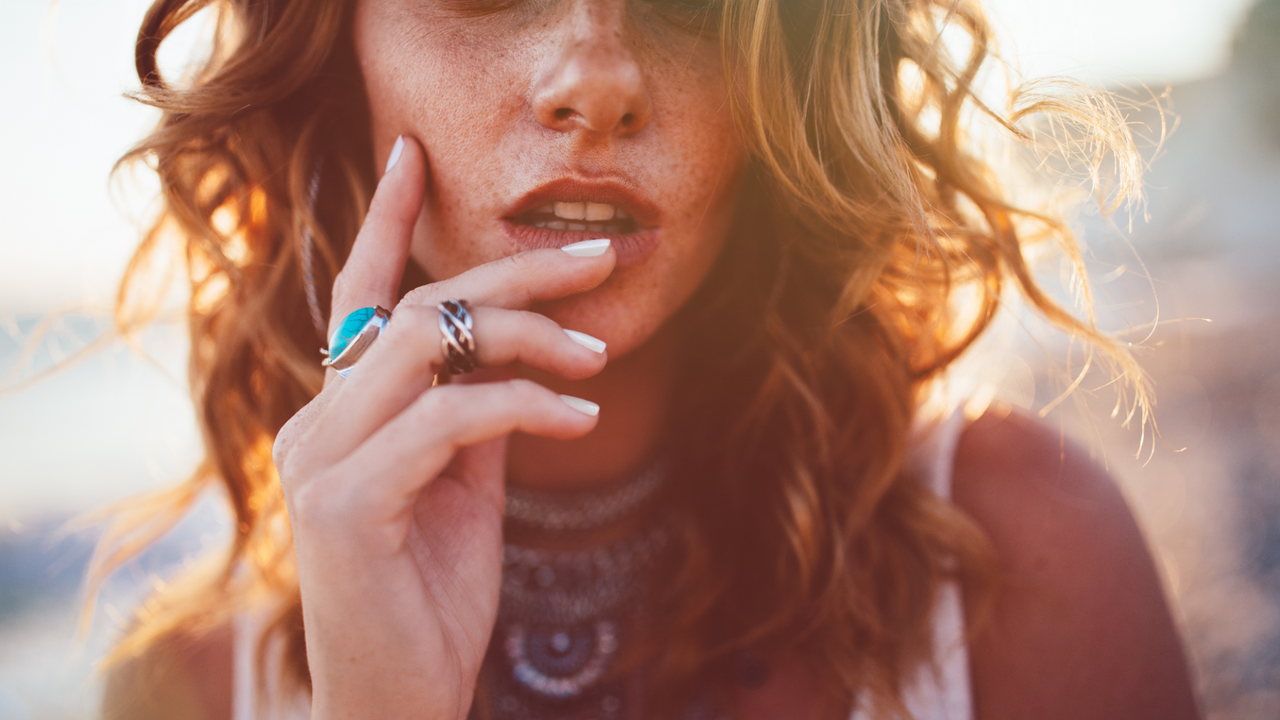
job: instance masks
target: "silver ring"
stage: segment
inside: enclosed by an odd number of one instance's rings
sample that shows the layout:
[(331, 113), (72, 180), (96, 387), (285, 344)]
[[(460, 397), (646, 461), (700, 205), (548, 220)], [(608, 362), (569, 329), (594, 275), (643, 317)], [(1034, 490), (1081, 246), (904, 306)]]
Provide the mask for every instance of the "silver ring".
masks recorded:
[(473, 319), (464, 300), (449, 299), (438, 304), (438, 324), (442, 335), (441, 346), (448, 372), (453, 376), (472, 372), (477, 366), (475, 355), (475, 341), (472, 333)]
[(333, 367), (341, 377), (347, 377), (357, 362), (386, 327), (391, 317), (391, 312), (380, 306), (362, 308), (350, 313), (336, 329), (330, 339), (329, 348), (320, 350), (327, 357), (320, 363), (325, 367)]

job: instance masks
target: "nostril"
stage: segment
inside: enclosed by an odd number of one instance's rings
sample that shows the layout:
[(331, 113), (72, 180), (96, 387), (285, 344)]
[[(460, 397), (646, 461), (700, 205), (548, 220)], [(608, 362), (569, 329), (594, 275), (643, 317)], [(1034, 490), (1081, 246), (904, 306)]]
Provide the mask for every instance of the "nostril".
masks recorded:
[(620, 124), (624, 127), (630, 127), (633, 123), (635, 119), (633, 113), (626, 113), (621, 119)]
[(573, 112), (572, 108), (563, 107), (557, 109), (554, 114), (557, 121), (563, 121), (569, 119)]

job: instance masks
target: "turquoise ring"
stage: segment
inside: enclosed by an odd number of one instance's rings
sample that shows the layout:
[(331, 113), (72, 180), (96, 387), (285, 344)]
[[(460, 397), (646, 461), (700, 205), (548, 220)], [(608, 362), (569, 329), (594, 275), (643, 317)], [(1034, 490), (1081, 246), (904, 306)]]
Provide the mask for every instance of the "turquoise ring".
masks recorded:
[(323, 367), (333, 367), (341, 377), (347, 377), (359, 359), (387, 325), (391, 317), (391, 312), (380, 306), (361, 308), (349, 314), (334, 332), (330, 339), (329, 348), (321, 352), (327, 356), (321, 363)]

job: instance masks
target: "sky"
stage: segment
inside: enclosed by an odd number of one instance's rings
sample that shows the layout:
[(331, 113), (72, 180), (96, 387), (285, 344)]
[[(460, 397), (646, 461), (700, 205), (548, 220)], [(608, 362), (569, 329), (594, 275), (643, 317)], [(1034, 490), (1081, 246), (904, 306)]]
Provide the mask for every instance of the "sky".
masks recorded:
[[(147, 3), (143, 0), (7, 0), (0, 9), (0, 85), (6, 89), (8, 110), (0, 115), (0, 213), (7, 220), (0, 232), (0, 321), (15, 315), (39, 314), (80, 304), (101, 305), (109, 302), (118, 275), (135, 241), (156, 185), (148, 177), (108, 188), (108, 174), (114, 160), (156, 120), (153, 112), (121, 97), (137, 83), (132, 74), (132, 40)], [(1009, 49), (1014, 49), (1027, 76), (1065, 72), (1100, 81), (1140, 79), (1161, 84), (1209, 75), (1225, 66), (1231, 36), (1249, 0), (989, 0), (988, 4)]]

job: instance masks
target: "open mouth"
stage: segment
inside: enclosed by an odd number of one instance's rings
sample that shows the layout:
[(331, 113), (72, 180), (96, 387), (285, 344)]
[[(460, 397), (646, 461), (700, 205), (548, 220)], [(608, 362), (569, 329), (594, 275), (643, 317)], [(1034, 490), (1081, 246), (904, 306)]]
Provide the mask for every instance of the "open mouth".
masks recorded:
[(520, 214), (512, 219), (515, 223), (535, 228), (560, 231), (580, 231), (598, 235), (619, 235), (635, 233), (640, 229), (634, 218), (623, 209), (612, 204), (592, 202), (552, 202)]
[(520, 249), (557, 248), (586, 240), (609, 239), (616, 253), (618, 267), (634, 266), (644, 262), (661, 242), (663, 215), (656, 204), (623, 183), (609, 180), (586, 180), (569, 177), (545, 183), (515, 202), (500, 221), (505, 233)]

